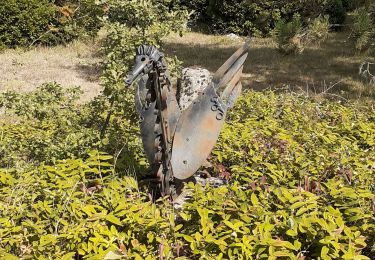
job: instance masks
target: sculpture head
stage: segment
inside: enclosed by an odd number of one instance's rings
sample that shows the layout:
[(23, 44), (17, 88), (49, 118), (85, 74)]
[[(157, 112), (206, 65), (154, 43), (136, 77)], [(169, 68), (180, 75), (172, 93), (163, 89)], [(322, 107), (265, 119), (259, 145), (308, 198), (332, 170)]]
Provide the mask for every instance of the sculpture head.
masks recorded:
[(144, 75), (149, 73), (153, 68), (155, 63), (159, 61), (164, 55), (156, 49), (156, 47), (148, 45), (141, 45), (136, 49), (135, 63), (132, 70), (128, 75), (127, 80), (126, 78), (125, 83), (128, 87), (129, 86), (135, 81)]

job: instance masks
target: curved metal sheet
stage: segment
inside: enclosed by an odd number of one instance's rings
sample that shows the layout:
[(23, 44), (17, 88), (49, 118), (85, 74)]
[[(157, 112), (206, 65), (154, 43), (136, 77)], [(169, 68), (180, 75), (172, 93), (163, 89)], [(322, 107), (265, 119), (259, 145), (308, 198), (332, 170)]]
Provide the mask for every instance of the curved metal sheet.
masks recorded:
[(171, 161), (174, 177), (180, 180), (184, 180), (192, 176), (200, 167), (209, 155), (215, 144), (219, 136), (221, 128), (223, 126), (227, 108), (222, 102), (215, 91), (212, 83), (199, 97), (195, 102), (191, 104), (187, 110), (183, 111), (176, 128), (173, 144)]
[(232, 78), (230, 82), (226, 84), (226, 86), (221, 95), (222, 100), (226, 100), (231, 94), (233, 91), (235, 87), (240, 81), (242, 74), (243, 67), (242, 66)]
[(154, 131), (157, 116), (154, 112), (155, 110), (156, 102), (149, 103), (149, 107), (146, 107), (145, 101), (148, 90), (147, 88), (148, 80), (148, 76), (146, 75), (139, 80), (138, 87), (135, 94), (135, 98), (136, 108), (139, 115), (141, 136), (145, 153), (150, 164), (154, 163), (155, 154), (155, 150), (154, 145), (156, 137), (162, 133), (160, 129), (158, 133)]
[(156, 131), (155, 133), (155, 124), (157, 117), (154, 113), (155, 106), (155, 102), (153, 102), (148, 109), (144, 109), (142, 112), (142, 119), (143, 119), (140, 123), (140, 130), (143, 144), (146, 155), (148, 160), (150, 164), (153, 164), (155, 156), (155, 152), (156, 152), (154, 144), (155, 144), (155, 140), (157, 136), (161, 134), (161, 130), (159, 128), (157, 133)]
[[(139, 115), (140, 121), (140, 131), (144, 149), (148, 160), (150, 164), (154, 164), (156, 150), (155, 147), (155, 139), (162, 134), (161, 128), (155, 129), (155, 125), (158, 117), (156, 106), (156, 101), (150, 103), (147, 108), (145, 101), (148, 90), (147, 85), (151, 83), (148, 80), (148, 76), (146, 75), (141, 78), (139, 82), (135, 97), (136, 108)], [(181, 113), (174, 93), (168, 90), (167, 93), (167, 108), (168, 114), (166, 119), (168, 123), (168, 132), (171, 140), (173, 140), (173, 136)]]
[(169, 91), (167, 97), (167, 101), (168, 121), (168, 130), (169, 134), (168, 139), (172, 145), (172, 143), (173, 139), (177, 125), (179, 119), (181, 115), (181, 111), (178, 104), (176, 97), (176, 96), (173, 92)]

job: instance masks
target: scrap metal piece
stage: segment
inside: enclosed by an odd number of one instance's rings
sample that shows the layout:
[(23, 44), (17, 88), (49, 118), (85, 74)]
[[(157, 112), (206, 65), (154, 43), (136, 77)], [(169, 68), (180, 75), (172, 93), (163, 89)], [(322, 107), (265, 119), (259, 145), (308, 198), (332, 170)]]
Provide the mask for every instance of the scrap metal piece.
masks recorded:
[(186, 90), (176, 93), (176, 89), (172, 87), (163, 53), (159, 52), (155, 47), (143, 45), (138, 48), (134, 67), (125, 84), (129, 85), (136, 80), (140, 79), (135, 98), (136, 107), (140, 117), (140, 124), (142, 140), (147, 158), (153, 169), (153, 177), (159, 181), (162, 195), (173, 195), (179, 183), (190, 178), (195, 173), (208, 157), (218, 138), (225, 119), (228, 108), (232, 106), (241, 93), (242, 87), (240, 80), (249, 45), (246, 43), (229, 58), (218, 70), (213, 77), (212, 81), (200, 91), (194, 91), (196, 98), (188, 102), (183, 106), (177, 102), (177, 94), (179, 100), (186, 100), (181, 95)]
[(150, 86), (153, 83), (149, 80), (147, 75), (145, 75), (140, 79), (135, 95), (135, 99), (136, 109), (139, 115), (139, 120), (141, 136), (144, 150), (147, 158), (151, 165), (153, 162), (157, 151), (154, 146), (155, 140), (157, 137), (161, 135), (161, 131), (160, 127), (155, 129), (155, 123), (157, 119), (157, 113), (155, 113), (156, 105), (156, 100), (151, 97), (152, 96)]
[[(248, 43), (246, 43), (221, 66), (214, 76), (211, 84), (182, 114), (179, 120), (174, 137), (171, 161), (174, 177), (181, 180), (188, 179), (199, 169), (211, 152), (218, 139), (221, 129), (223, 126), (228, 107), (233, 105), (235, 101), (241, 93), (242, 87), (240, 80), (244, 63), (247, 57)], [(221, 87), (225, 87), (220, 97), (217, 92)]]
[(171, 193), (174, 185), (170, 185), (173, 179), (173, 175), (170, 164), (171, 151), (171, 147), (176, 126), (181, 113), (176, 98), (176, 93), (172, 87), (164, 58), (164, 54), (159, 51), (153, 46), (141, 45), (137, 50), (135, 61), (135, 65), (125, 81), (127, 85), (131, 85), (135, 80), (141, 78), (135, 97), (136, 105), (140, 118), (141, 135), (148, 161), (152, 166), (153, 171), (152, 173), (154, 178), (159, 179), (162, 194), (166, 195)]
[(235, 103), (239, 97), (242, 91), (242, 83), (240, 82), (238, 82), (236, 86), (234, 88), (232, 92), (229, 97), (228, 96), (227, 103), (228, 109), (233, 107)]
[(249, 47), (249, 42), (246, 42), (243, 46), (236, 51), (223, 65), (217, 70), (213, 77), (213, 81), (216, 86), (214, 87), (219, 88), (220, 88), (222, 83), (224, 86), (224, 82), (222, 80), (225, 76), (225, 75), (232, 67), (238, 60), (238, 59), (248, 51)]
[(225, 88), (221, 95), (221, 97), (224, 101), (225, 100), (230, 96), (234, 89), (237, 85), (239, 82), (240, 84), (240, 79), (242, 75), (243, 65), (233, 76), (229, 83), (227, 83)]
[(161, 129), (159, 128), (155, 128), (155, 124), (157, 117), (154, 112), (156, 103), (154, 102), (150, 104), (150, 105), (147, 109), (143, 109), (141, 112), (142, 121), (140, 121), (140, 128), (141, 136), (145, 152), (148, 160), (150, 164), (153, 164), (155, 156), (155, 154), (157, 150), (154, 145), (155, 141), (156, 138), (161, 135)]
[[(224, 87), (233, 80), (233, 78), (237, 77), (237, 82), (240, 78), (242, 73), (243, 65), (248, 55), (247, 53), (245, 54), (244, 54), (239, 57), (234, 61), (224, 74), (222, 78), (218, 80), (219, 81), (214, 81), (215, 85), (215, 89), (219, 90), (220, 89), (223, 87)], [(214, 75), (214, 80), (215, 80), (215, 76)]]
[(173, 143), (171, 163), (174, 177), (181, 180), (187, 179), (193, 175), (205, 161), (217, 141), (221, 129), (224, 123), (224, 119), (228, 108), (222, 103), (212, 84), (211, 84), (183, 114), (180, 118), (175, 134)]

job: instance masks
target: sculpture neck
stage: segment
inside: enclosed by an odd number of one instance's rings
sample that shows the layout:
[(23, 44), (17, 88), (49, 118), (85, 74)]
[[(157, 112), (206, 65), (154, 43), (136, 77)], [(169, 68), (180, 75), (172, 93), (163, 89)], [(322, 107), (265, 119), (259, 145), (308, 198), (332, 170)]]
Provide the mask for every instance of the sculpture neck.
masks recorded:
[(156, 72), (156, 78), (160, 79), (163, 79), (165, 85), (166, 84), (167, 84), (169, 88), (171, 85), (171, 80), (169, 71), (163, 55), (161, 55), (159, 60), (158, 61), (154, 61), (153, 64), (151, 71), (148, 74), (149, 79), (154, 79), (155, 74)]

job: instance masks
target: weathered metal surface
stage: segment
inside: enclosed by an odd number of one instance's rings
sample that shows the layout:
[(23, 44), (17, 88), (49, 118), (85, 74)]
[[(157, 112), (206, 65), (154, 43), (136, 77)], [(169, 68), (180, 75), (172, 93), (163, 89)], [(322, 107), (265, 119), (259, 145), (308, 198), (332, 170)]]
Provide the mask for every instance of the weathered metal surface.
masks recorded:
[(230, 96), (233, 91), (233, 90), (235, 87), (239, 82), (242, 75), (242, 71), (243, 67), (241, 67), (232, 78), (230, 82), (226, 84), (226, 87), (222, 93), (221, 96), (222, 99), (225, 100)]
[(235, 60), (224, 74), (222, 78), (219, 80), (217, 84), (215, 84), (215, 88), (218, 90), (222, 88), (222, 87), (226, 87), (229, 82), (237, 75), (240, 70), (242, 71), (243, 65), (247, 57), (247, 53), (242, 55), (236, 60)]
[[(176, 90), (172, 86), (163, 53), (159, 52), (155, 47), (143, 45), (138, 48), (133, 70), (129, 75), (125, 83), (129, 85), (136, 80), (140, 79), (135, 98), (136, 107), (140, 117), (141, 134), (146, 155), (153, 169), (153, 175), (159, 182), (162, 195), (173, 194), (175, 184), (190, 178), (204, 162), (213, 148), (217, 140), (224, 122), (228, 107), (232, 107), (242, 91), (242, 86), (240, 80), (244, 63), (247, 57), (248, 43), (238, 50), (218, 69), (210, 83), (199, 91), (193, 90), (194, 99), (181, 97), (181, 93), (191, 93), (187, 88), (179, 92), (179, 100), (184, 102), (184, 105), (178, 104)], [(193, 89), (199, 89), (195, 85)]]
[[(237, 50), (224, 64), (217, 70), (213, 77), (213, 82), (216, 84), (218, 84), (224, 76), (225, 74), (240, 57), (248, 51), (249, 47), (249, 43), (245, 43), (242, 47)], [(216, 88), (219, 88), (221, 86), (216, 86)]]
[[(235, 101), (241, 93), (242, 87), (239, 81), (241, 77), (244, 63), (247, 57), (247, 51), (248, 45), (246, 44), (241, 48), (225, 62), (223, 66), (215, 73), (212, 84), (184, 111), (179, 120), (176, 130), (173, 143), (171, 163), (174, 177), (180, 179), (186, 179), (192, 176), (199, 168), (210, 154), (219, 137), (220, 131), (224, 123), (228, 105), (232, 106)], [(225, 87), (220, 97), (217, 93), (217, 90)]]
[(171, 161), (173, 173), (175, 178), (183, 180), (192, 176), (199, 168), (207, 158), (215, 144), (219, 135), (224, 122), (225, 115), (227, 110), (226, 106), (222, 104), (213, 87), (213, 84), (207, 88), (189, 108), (185, 110), (179, 121), (174, 138)]
[(136, 91), (135, 98), (136, 108), (139, 115), (140, 129), (142, 141), (145, 153), (150, 164), (154, 161), (156, 150), (154, 146), (155, 141), (156, 137), (161, 135), (161, 129), (155, 129), (155, 123), (157, 119), (157, 114), (155, 114), (156, 101), (148, 100), (147, 101), (147, 97), (149, 90), (146, 85), (151, 83), (150, 82), (147, 75), (141, 78), (139, 82), (138, 87)]
[(233, 107), (234, 105), (234, 104), (239, 97), (242, 91), (242, 83), (240, 82), (238, 82), (236, 86), (234, 88), (227, 101), (227, 103), (228, 109)]
[(141, 136), (145, 152), (147, 156), (147, 158), (150, 164), (152, 164), (154, 160), (156, 151), (154, 145), (156, 137), (161, 135), (161, 130), (157, 128), (155, 130), (155, 124), (157, 117), (154, 112), (155, 112), (155, 102), (153, 102), (148, 109), (143, 110), (142, 113), (142, 117), (144, 117), (140, 119), (144, 121), (140, 121), (140, 128)]
[(178, 104), (176, 97), (176, 91), (167, 88), (171, 86), (170, 82), (165, 82), (165, 88), (164, 90), (166, 99), (165, 104), (168, 109), (167, 108), (166, 114), (167, 122), (166, 120), (168, 134), (167, 139), (170, 144), (172, 144), (173, 140), (173, 138), (177, 124), (181, 114), (181, 111)]

